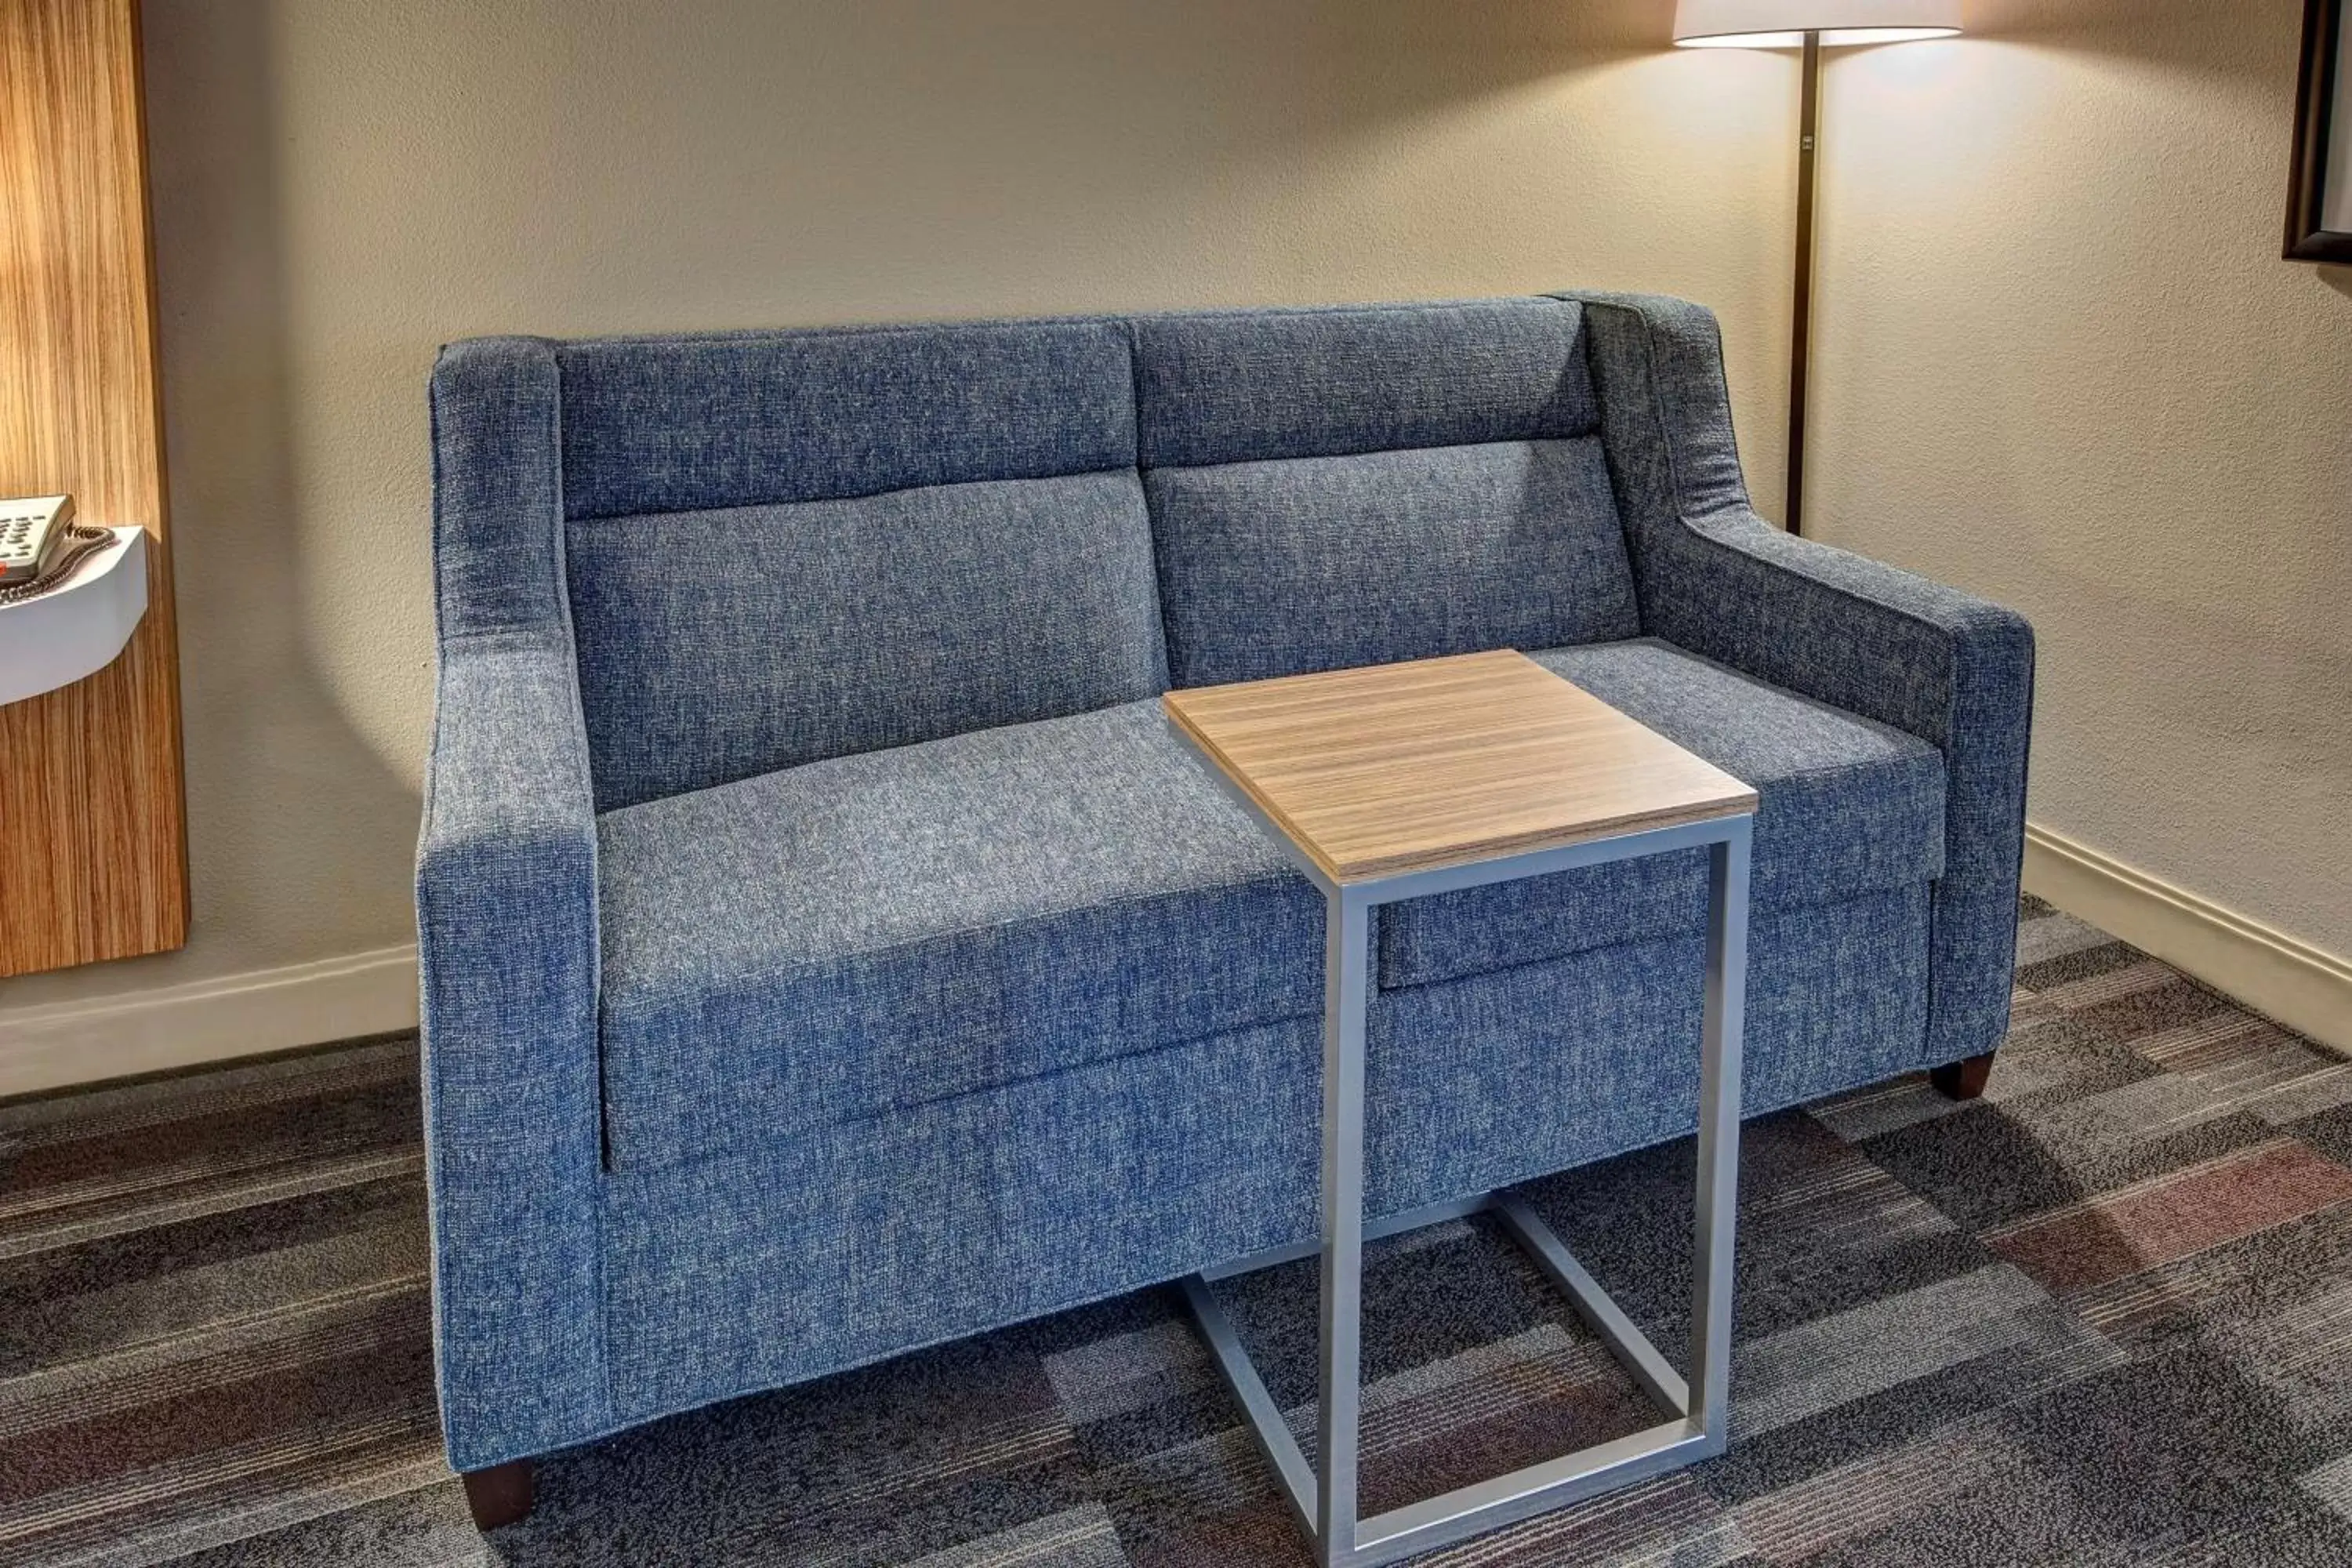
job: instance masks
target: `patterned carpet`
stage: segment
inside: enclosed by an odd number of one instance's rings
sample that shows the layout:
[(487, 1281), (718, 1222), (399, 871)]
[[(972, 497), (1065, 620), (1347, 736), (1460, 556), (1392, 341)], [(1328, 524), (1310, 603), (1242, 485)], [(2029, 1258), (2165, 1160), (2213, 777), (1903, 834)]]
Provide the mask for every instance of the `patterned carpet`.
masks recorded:
[[(0, 1562), (222, 1564), (916, 1564), (922, 1568), (1139, 1568), (1305, 1563), (1270, 1481), (1169, 1292), (1152, 1291), (807, 1386), (676, 1419), (545, 1466), (538, 1516), (485, 1543), (438, 1457), (433, 1406), (413, 1038), (400, 1037), (198, 1076), (0, 1107)], [(1911, 1079), (1750, 1125), (1744, 1158), (1735, 1448), (1726, 1459), (1425, 1558), (1457, 1568), (1634, 1564), (2352, 1564), (2352, 1069), (2075, 921), (2028, 902), (2014, 1031), (1984, 1102), (1956, 1107)], [(1378, 1250), (1367, 1280), (1367, 1502), (1377, 1507), (1630, 1429), (1649, 1418), (1636, 1391), (1482, 1220), (1433, 1228)], [(1690, 1152), (1684, 1144), (1539, 1184), (1529, 1195), (1661, 1344), (1678, 1343)], [(1312, 1279), (1304, 1267), (1234, 1288), (1229, 1299), (1281, 1399), (1311, 1421)]]

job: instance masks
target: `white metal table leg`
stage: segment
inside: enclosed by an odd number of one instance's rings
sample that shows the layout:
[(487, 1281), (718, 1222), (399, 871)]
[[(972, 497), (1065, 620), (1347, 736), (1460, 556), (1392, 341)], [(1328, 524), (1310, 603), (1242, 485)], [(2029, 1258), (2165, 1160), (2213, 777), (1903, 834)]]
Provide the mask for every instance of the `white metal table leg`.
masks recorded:
[[(1319, 1241), (1239, 1260), (1183, 1281), (1186, 1297), (1218, 1363), (1310, 1535), (1320, 1568), (1372, 1568), (1722, 1453), (1727, 1447), (1751, 821), (1743, 816), (1472, 865), (1350, 884), (1315, 876), (1328, 897)], [(1365, 1223), (1365, 1089), (1372, 911), (1386, 902), (1702, 844), (1710, 857), (1695, 1212), (1691, 1374), (1685, 1383), (1524, 1201), (1500, 1192)], [(1367, 1233), (1391, 1236), (1446, 1216), (1492, 1210), (1659, 1404), (1668, 1419), (1643, 1431), (1364, 1520), (1359, 1516), (1362, 1250)], [(1311, 1469), (1212, 1291), (1211, 1281), (1307, 1255), (1320, 1257), (1318, 1455)]]
[(1689, 1416), (1708, 1437), (1710, 1452), (1721, 1452), (1727, 1440), (1728, 1384), (1737, 1213), (1738, 1144), (1742, 1098), (1742, 1060), (1751, 820), (1743, 816), (1727, 839), (1710, 847), (1710, 886), (1697, 1154)]
[(1343, 885), (1330, 889), (1327, 904), (1326, 1004), (1323, 1075), (1320, 1352), (1317, 1531), (1320, 1561), (1328, 1568), (1352, 1561), (1356, 1536), (1360, 1395), (1360, 1292), (1364, 1167), (1364, 1089), (1370, 976), (1370, 904), (1361, 889)]

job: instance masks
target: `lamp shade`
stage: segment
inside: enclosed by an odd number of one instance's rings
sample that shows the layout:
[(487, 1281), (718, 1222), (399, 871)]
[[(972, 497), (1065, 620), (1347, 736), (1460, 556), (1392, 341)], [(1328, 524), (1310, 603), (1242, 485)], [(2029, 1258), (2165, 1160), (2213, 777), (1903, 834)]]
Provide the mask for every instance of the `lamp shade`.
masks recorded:
[(1960, 0), (1677, 0), (1674, 40), (1680, 47), (1790, 47), (1801, 46), (1807, 34), (1818, 32), (1825, 47), (1888, 43), (1951, 36), (1960, 32)]

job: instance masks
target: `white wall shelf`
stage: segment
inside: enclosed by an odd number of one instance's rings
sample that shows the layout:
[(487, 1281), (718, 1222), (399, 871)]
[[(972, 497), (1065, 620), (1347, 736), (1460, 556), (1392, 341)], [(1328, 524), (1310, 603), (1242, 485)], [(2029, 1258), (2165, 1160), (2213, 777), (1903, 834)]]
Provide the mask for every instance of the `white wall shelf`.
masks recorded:
[(65, 584), (26, 601), (0, 605), (0, 705), (22, 700), (77, 681), (106, 667), (122, 651), (148, 606), (147, 536), (141, 527), (112, 528), (114, 542), (81, 565)]

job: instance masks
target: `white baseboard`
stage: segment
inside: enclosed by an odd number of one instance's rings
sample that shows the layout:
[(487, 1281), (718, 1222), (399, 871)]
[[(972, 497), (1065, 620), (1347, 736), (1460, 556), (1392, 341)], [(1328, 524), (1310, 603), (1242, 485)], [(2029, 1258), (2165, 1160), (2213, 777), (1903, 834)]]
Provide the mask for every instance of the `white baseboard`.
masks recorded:
[(85, 1001), (0, 1012), (0, 1098), (414, 1027), (418, 1022), (416, 950), (407, 945)]
[(2288, 1027), (2352, 1055), (2352, 963), (2121, 862), (2039, 825), (2028, 823), (2023, 880), (2026, 891), (2122, 939)]

